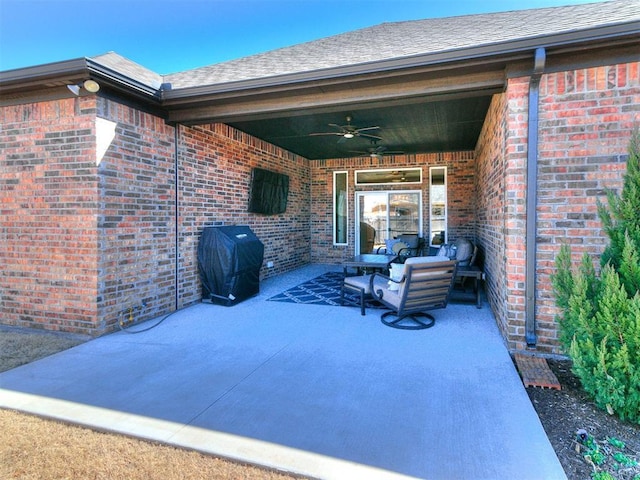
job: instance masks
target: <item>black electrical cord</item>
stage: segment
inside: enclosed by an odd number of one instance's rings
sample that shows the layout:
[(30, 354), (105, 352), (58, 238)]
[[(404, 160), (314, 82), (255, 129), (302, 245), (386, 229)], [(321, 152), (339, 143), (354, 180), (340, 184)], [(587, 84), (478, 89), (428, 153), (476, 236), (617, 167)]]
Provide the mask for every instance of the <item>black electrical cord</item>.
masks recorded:
[[(174, 150), (175, 200), (175, 243), (176, 259), (180, 258), (179, 257), (179, 226), (178, 222), (179, 200), (179, 194), (178, 190), (179, 186), (179, 173), (178, 168), (179, 164), (178, 157), (179, 152), (180, 124), (176, 124), (174, 132)], [(175, 272), (175, 306), (176, 310), (166, 315), (155, 324), (144, 329), (131, 331), (128, 327), (125, 327), (123, 321), (117, 322), (120, 330), (130, 334), (142, 333), (150, 330), (158, 326), (169, 317), (179, 311), (178, 306), (178, 298), (179, 274), (178, 261), (176, 260)]]
[(181, 308), (180, 310), (176, 310), (166, 315), (162, 318), (155, 324), (140, 330), (135, 330), (131, 331), (129, 328), (124, 326), (122, 321), (118, 322), (118, 325), (121, 331), (131, 334), (134, 334), (146, 332), (158, 326), (168, 318), (174, 314), (182, 310)]

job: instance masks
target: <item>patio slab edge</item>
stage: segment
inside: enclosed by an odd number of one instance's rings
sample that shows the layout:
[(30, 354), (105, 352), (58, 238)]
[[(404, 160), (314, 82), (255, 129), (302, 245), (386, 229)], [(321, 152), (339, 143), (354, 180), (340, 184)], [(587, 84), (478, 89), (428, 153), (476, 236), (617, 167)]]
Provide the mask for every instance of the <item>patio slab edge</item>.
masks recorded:
[(188, 449), (242, 463), (307, 477), (328, 480), (350, 478), (365, 478), (373, 480), (408, 480), (417, 478), (394, 472), (263, 441), (221, 432), (213, 431), (178, 423), (56, 399), (25, 393), (8, 390), (0, 388), (0, 407), (101, 431), (119, 434)]

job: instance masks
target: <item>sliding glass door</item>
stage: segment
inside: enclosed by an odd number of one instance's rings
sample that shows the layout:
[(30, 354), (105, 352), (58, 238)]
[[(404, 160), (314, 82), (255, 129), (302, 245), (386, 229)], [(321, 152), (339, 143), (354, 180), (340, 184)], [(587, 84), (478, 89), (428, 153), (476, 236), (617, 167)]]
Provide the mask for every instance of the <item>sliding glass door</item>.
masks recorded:
[(368, 253), (375, 252), (378, 247), (385, 245), (385, 239), (390, 239), (402, 233), (422, 233), (422, 200), (421, 191), (409, 191), (357, 192), (356, 197), (357, 212), (356, 237), (360, 241), (356, 243), (358, 249), (356, 253)]

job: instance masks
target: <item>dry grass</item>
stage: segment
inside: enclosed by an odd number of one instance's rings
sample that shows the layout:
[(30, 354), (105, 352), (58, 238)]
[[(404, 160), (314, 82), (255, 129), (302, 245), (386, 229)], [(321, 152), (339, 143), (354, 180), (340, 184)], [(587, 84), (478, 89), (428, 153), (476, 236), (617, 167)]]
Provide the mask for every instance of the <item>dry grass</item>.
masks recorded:
[[(300, 478), (195, 452), (115, 434), (98, 432), (88, 429), (13, 411), (0, 409), (0, 479), (44, 480), (59, 479), (159, 480), (176, 479), (242, 479), (279, 480)], [(0, 372), (4, 371), (71, 347), (82, 342), (80, 338), (46, 333), (0, 330)]]
[(82, 343), (85, 339), (78, 336), (74, 336), (44, 332), (39, 332), (35, 333), (8, 329), (2, 329), (0, 332), (0, 372), (5, 371), (67, 349)]
[(163, 480), (170, 479), (285, 479), (296, 478), (275, 472), (235, 463), (194, 452), (117, 435), (97, 432), (84, 428), (65, 424), (7, 410), (0, 410), (0, 479), (110, 479), (144, 480), (153, 479)]

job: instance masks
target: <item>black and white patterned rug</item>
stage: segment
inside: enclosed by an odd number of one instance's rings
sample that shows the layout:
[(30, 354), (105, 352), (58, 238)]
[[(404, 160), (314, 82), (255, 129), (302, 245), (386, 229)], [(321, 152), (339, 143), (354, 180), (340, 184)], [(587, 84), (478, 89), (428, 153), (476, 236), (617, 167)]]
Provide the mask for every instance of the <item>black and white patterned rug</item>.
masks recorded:
[[(340, 295), (341, 287), (344, 277), (343, 272), (328, 272), (272, 297), (268, 300), (294, 303), (339, 306), (340, 304)], [(359, 302), (357, 296), (347, 292), (345, 296), (352, 301)], [(376, 302), (367, 302), (367, 307), (371, 307), (380, 306)]]
[(340, 291), (342, 282), (344, 278), (344, 274), (340, 272), (328, 272), (272, 297), (268, 300), (296, 303), (307, 304), (330, 305), (335, 306), (340, 305)]

